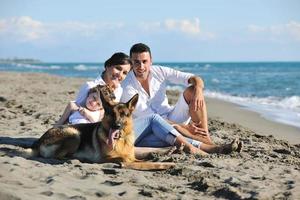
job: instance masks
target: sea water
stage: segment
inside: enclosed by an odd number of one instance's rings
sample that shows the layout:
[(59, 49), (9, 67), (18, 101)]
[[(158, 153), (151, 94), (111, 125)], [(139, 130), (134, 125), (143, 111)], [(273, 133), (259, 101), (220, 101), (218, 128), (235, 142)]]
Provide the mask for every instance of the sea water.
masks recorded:
[[(211, 62), (191, 63), (173, 63), (155, 63), (160, 65), (170, 67), (179, 70), (192, 73), (202, 77), (205, 82), (205, 96), (220, 99), (238, 104), (248, 109), (259, 113), (264, 117), (271, 120), (295, 126), (300, 128), (300, 62), (251, 62), (215, 63)], [(30, 64), (12, 63), (10, 64), (0, 64), (0, 71), (36, 72), (40, 72), (59, 75), (69, 77), (83, 77), (88, 79), (92, 79), (98, 76), (103, 69), (103, 63), (44, 63)], [(171, 85), (169, 89), (184, 89), (181, 86)]]

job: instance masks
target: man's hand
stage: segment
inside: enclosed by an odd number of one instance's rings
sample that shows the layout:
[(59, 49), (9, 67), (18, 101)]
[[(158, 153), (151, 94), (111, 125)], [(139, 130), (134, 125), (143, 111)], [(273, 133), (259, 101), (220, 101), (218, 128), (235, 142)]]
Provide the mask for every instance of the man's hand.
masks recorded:
[(202, 88), (196, 87), (195, 86), (194, 93), (191, 103), (192, 107), (192, 108), (194, 111), (198, 111), (203, 107), (204, 103), (204, 97)]
[(199, 111), (204, 105), (204, 97), (203, 92), (204, 84), (203, 80), (199, 77), (195, 76), (193, 76), (189, 78), (188, 83), (192, 84), (194, 87), (194, 91), (191, 103), (193, 111)]

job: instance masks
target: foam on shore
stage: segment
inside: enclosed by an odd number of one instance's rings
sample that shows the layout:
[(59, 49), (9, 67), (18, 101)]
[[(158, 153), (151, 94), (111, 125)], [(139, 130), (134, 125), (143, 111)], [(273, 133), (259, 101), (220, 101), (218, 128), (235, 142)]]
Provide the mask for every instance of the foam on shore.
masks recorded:
[(300, 129), (296, 127), (272, 121), (263, 117), (258, 113), (251, 111), (245, 107), (240, 106), (240, 105), (228, 102), (213, 98), (206, 98), (207, 102), (208, 112), (209, 117), (218, 118), (227, 122), (239, 124), (248, 128), (260, 134), (267, 135), (273, 135), (278, 138), (287, 140), (294, 144), (300, 144)]

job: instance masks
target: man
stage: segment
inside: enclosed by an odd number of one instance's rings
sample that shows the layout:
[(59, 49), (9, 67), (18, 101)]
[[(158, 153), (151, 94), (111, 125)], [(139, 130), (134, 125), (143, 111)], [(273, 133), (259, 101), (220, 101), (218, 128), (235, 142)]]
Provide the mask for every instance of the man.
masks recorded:
[[(130, 50), (130, 55), (133, 65), (133, 69), (122, 83), (123, 91), (121, 101), (126, 102), (135, 94), (139, 92), (139, 99), (133, 114), (133, 118), (141, 117), (150, 114), (157, 113), (166, 119), (171, 123), (180, 123), (182, 128), (183, 127), (187, 129), (194, 134), (202, 135), (204, 141), (208, 143), (212, 143), (208, 134), (207, 113), (203, 93), (204, 84), (201, 78), (189, 73), (182, 72), (169, 68), (160, 66), (152, 65), (152, 60), (151, 51), (149, 47), (141, 42), (132, 46)], [(173, 106), (169, 105), (166, 93), (167, 82), (169, 82), (176, 84), (186, 85), (187, 87), (180, 96), (177, 103)], [(191, 123), (187, 124), (190, 120), (191, 118)]]

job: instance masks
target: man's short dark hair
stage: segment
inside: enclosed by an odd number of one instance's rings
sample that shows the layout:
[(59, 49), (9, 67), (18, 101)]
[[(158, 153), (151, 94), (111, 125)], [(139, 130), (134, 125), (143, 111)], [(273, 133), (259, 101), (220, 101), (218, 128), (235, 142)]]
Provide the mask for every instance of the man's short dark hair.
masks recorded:
[(149, 52), (150, 56), (151, 57), (152, 57), (151, 55), (151, 51), (149, 47), (145, 44), (141, 43), (136, 43), (138, 44), (135, 44), (131, 47), (130, 52), (130, 57), (132, 57), (132, 54), (135, 53), (140, 53)]

